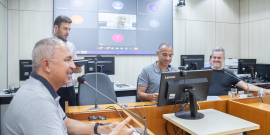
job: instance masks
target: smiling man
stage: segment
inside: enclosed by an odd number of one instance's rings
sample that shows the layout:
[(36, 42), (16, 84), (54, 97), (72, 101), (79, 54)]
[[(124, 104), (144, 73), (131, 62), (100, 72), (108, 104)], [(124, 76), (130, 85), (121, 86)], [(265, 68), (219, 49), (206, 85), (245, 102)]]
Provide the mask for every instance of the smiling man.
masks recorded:
[[(73, 59), (77, 59), (76, 49), (73, 43), (72, 43), (68, 41), (67, 40), (68, 37), (71, 29), (71, 25), (72, 21), (69, 17), (63, 15), (59, 15), (55, 20), (54, 25), (55, 32), (52, 37), (54, 39), (61, 42), (65, 42), (66, 46), (69, 48), (70, 52), (72, 55)], [(73, 80), (71, 76), (68, 84), (61, 87), (57, 92), (60, 97), (61, 95), (60, 104), (64, 111), (65, 109), (65, 101), (68, 101), (69, 106), (75, 106), (76, 104), (76, 97), (73, 82)], [(82, 69), (80, 68), (82, 67), (76, 67), (72, 70), (71, 74), (74, 73), (80, 73)]]
[[(231, 85), (234, 85), (241, 88), (245, 90), (247, 90), (247, 86), (245, 82), (241, 81), (239, 80), (241, 79), (237, 79), (238, 77), (230, 71), (227, 70), (222, 67), (224, 66), (222, 66), (225, 60), (225, 50), (221, 47), (219, 47), (212, 50), (212, 59), (210, 59), (211, 61), (212, 66), (211, 67), (203, 68), (201, 69), (213, 69), (212, 77), (208, 94), (210, 96), (228, 95), (228, 93), (229, 89), (230, 91)], [(250, 92), (251, 91), (255, 91), (259, 92), (260, 90), (260, 88), (251, 84), (248, 84)], [(264, 89), (264, 92), (268, 94), (270, 93), (270, 91), (266, 89)], [(227, 72), (227, 74), (225, 73), (223, 72)]]
[(125, 128), (125, 125), (131, 120), (128, 118), (119, 124), (115, 123), (105, 126), (99, 126), (93, 123), (85, 123), (68, 118), (59, 104), (59, 97), (56, 92), (61, 86), (68, 84), (71, 77), (71, 72), (76, 68), (72, 60), (72, 55), (68, 47), (62, 42), (57, 42), (49, 37), (48, 39), (44, 39), (37, 42), (32, 52), (33, 70), (28, 80), (22, 85), (13, 98), (4, 116), (4, 122), (3, 131), (5, 135), (56, 135), (79, 134), (100, 134), (119, 135), (117, 134), (127, 135), (131, 134), (134, 130)]
[(158, 61), (157, 61), (150, 65), (144, 68), (140, 74), (138, 78), (138, 83), (137, 98), (140, 100), (148, 101), (152, 101), (153, 100), (158, 101), (158, 96), (160, 83), (161, 73), (164, 72), (171, 72), (180, 71), (175, 67), (170, 65), (170, 64), (172, 60), (173, 52), (173, 48), (167, 43), (163, 43), (159, 45), (158, 50), (156, 53), (158, 57)]

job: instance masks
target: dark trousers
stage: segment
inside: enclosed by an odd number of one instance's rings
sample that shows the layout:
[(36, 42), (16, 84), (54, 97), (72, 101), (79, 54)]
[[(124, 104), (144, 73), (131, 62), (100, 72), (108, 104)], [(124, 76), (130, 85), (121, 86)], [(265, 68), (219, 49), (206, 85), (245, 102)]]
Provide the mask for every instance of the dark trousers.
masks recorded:
[(69, 87), (61, 87), (57, 92), (57, 94), (61, 97), (59, 101), (60, 106), (61, 106), (65, 113), (65, 101), (68, 101), (68, 105), (71, 106), (75, 106), (76, 98), (75, 91), (73, 86)]

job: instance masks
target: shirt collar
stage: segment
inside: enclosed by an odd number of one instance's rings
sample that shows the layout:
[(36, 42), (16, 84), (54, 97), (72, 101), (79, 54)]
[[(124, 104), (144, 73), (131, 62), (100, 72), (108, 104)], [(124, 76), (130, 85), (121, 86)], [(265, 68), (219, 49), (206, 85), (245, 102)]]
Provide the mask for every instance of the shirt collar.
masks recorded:
[[(155, 72), (160, 73), (163, 71), (157, 66), (157, 62), (159, 61), (157, 61), (153, 63), (154, 68)], [(171, 70), (173, 69), (168, 67), (166, 71), (166, 72), (171, 71), (173, 71)]]
[(52, 37), (55, 39), (63, 41), (66, 45), (67, 41), (68, 40), (64, 40), (57, 38), (59, 37), (54, 36), (56, 35), (54, 33)]
[(58, 95), (55, 91), (52, 86), (46, 79), (39, 75), (33, 72), (31, 72), (31, 77), (32, 77), (37, 80), (41, 82), (47, 89), (53, 97), (55, 100), (58, 96)]

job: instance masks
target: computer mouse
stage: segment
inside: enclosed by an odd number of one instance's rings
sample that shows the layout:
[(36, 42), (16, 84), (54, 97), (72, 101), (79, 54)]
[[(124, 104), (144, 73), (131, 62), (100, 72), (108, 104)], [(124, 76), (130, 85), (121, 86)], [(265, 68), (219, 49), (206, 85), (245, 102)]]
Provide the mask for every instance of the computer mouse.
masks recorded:
[(128, 108), (128, 106), (127, 105), (123, 105), (120, 107), (124, 108)]

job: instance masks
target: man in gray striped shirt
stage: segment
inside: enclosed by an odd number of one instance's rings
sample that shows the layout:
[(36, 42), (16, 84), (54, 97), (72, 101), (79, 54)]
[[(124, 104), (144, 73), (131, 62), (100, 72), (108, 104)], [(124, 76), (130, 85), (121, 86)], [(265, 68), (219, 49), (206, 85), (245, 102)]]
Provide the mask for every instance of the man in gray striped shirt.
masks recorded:
[(152, 101), (153, 100), (158, 101), (158, 96), (160, 83), (161, 73), (164, 72), (176, 72), (179, 70), (175, 67), (170, 65), (170, 62), (171, 64), (173, 54), (173, 50), (172, 46), (167, 43), (164, 43), (160, 44), (157, 52), (156, 53), (158, 57), (158, 61), (157, 61), (150, 65), (144, 68), (140, 74), (138, 78), (138, 85), (137, 98), (140, 100), (148, 101)]

